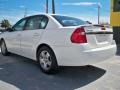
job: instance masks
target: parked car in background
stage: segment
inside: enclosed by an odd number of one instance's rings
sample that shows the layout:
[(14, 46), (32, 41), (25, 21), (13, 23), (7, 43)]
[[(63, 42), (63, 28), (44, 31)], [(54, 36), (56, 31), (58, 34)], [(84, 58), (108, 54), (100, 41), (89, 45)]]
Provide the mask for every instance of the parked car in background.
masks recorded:
[(42, 14), (40, 15), (30, 16), (22, 19), (15, 24), (11, 29), (8, 29), (8, 32), (6, 32), (0, 35), (1, 49), (1, 53), (5, 56), (9, 54), (10, 52), (38, 61), (39, 64), (42, 71), (48, 74), (53, 72), (57, 70), (59, 66), (81, 66), (88, 65), (101, 62), (114, 56), (115, 52), (115, 45), (112, 44), (113, 41), (112, 36), (112, 30), (110, 29), (102, 30), (102, 27), (98, 25), (89, 24), (82, 20), (77, 18), (67, 16), (59, 15), (54, 15)]

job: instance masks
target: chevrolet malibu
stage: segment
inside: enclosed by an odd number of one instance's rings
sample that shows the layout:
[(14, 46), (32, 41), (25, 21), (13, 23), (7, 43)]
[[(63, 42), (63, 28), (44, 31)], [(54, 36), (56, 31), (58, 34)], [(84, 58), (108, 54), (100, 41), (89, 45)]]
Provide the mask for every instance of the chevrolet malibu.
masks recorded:
[(52, 73), (57, 70), (58, 66), (81, 66), (88, 65), (96, 63), (101, 62), (108, 59), (113, 56), (114, 56), (115, 52), (115, 45), (113, 44), (112, 35), (112, 30), (108, 28), (101, 27), (100, 25), (95, 25), (89, 24), (82, 20), (77, 18), (66, 16), (60, 15), (56, 15), (40, 14), (42, 15), (37, 15), (31, 16), (24, 18), (19, 21), (11, 28), (7, 29), (7, 32), (3, 33), (0, 35), (0, 39), (1, 53), (5, 56), (6, 56), (10, 53), (14, 53), (34, 60), (38, 61), (40, 67), (43, 72), (48, 74)]

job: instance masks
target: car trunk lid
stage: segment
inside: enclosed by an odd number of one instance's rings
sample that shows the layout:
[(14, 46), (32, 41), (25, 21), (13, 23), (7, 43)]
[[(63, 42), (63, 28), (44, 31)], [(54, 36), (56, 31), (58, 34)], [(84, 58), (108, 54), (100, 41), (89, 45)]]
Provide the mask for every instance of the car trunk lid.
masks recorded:
[(89, 44), (93, 47), (101, 47), (111, 45), (111, 44), (113, 40), (112, 35), (113, 37), (113, 32), (111, 28), (106, 28), (100, 25), (92, 25), (90, 26), (82, 26), (85, 30), (86, 35), (88, 44)]

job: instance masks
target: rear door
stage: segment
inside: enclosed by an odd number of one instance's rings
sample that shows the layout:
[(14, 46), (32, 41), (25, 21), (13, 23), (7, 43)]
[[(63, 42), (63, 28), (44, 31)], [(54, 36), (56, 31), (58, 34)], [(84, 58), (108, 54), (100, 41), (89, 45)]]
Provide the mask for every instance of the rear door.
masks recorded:
[(36, 51), (34, 49), (36, 44), (40, 41), (42, 34), (44, 31), (46, 27), (48, 22), (48, 18), (46, 16), (42, 15), (36, 15), (38, 16), (33, 16), (29, 18), (26, 24), (25, 29), (22, 33), (21, 38), (21, 47), (23, 56), (30, 57), (28, 58), (34, 59), (35, 57)]

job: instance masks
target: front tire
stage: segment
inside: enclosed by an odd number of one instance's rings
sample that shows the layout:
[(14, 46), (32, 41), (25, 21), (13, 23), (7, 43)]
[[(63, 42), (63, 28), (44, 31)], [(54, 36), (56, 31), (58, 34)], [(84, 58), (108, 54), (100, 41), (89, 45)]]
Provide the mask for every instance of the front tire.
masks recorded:
[(3, 56), (8, 56), (9, 54), (9, 53), (6, 46), (4, 39), (1, 43), (1, 52)]
[(49, 47), (45, 46), (43, 46), (43, 47), (39, 49), (37, 56), (38, 62), (42, 71), (43, 72), (47, 74), (51, 74), (56, 73), (57, 69), (58, 71), (58, 66), (55, 54), (54, 53)]

